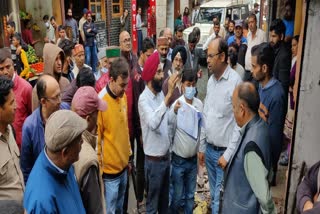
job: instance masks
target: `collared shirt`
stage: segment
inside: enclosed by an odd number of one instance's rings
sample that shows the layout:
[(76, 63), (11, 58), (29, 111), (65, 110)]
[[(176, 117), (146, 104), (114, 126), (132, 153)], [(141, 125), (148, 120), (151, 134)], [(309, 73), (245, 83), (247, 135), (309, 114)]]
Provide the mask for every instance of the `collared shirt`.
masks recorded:
[(251, 61), (251, 50), (253, 46), (258, 45), (262, 43), (267, 41), (266, 38), (266, 33), (262, 30), (258, 28), (257, 30), (254, 38), (252, 38), (252, 33), (253, 32), (249, 31), (247, 37), (247, 41), (248, 45), (245, 58), (245, 69), (247, 70), (251, 70), (252, 66)]
[(162, 156), (167, 154), (169, 150), (170, 144), (169, 134), (168, 129), (168, 108), (165, 104), (164, 100), (165, 98), (163, 93), (161, 92), (154, 95), (152, 91), (147, 86), (139, 98), (138, 107), (142, 132), (143, 143), (144, 153), (151, 156)]
[[(227, 41), (228, 45), (228, 46), (235, 42), (236, 42), (236, 37), (237, 36), (233, 35), (229, 37)], [(240, 43), (243, 44), (243, 43), (247, 43), (247, 39), (246, 38), (242, 36), (240, 40)]]
[[(174, 124), (172, 127), (173, 140), (172, 151), (179, 156), (184, 158), (188, 158), (192, 157), (196, 155), (198, 150), (200, 138), (200, 134), (198, 138), (199, 139), (194, 139), (183, 131), (183, 130), (177, 127), (176, 126), (177, 121), (177, 117), (175, 113), (174, 112), (174, 107), (176, 102), (178, 101), (186, 103), (187, 102), (184, 95), (182, 95), (171, 107), (169, 117), (170, 123)], [(192, 102), (192, 106), (193, 106), (200, 112), (202, 112), (203, 108), (203, 104), (202, 103), (199, 99), (194, 97)]]
[(62, 174), (67, 174), (67, 171), (65, 171), (54, 164), (48, 156), (46, 150), (47, 149), (44, 149), (44, 153), (50, 164), (56, 169), (57, 169), (58, 172)]
[(204, 131), (200, 134), (202, 135), (201, 140), (200, 151), (204, 153), (206, 143), (209, 143), (219, 147), (228, 147), (223, 156), (228, 162), (236, 147), (239, 136), (239, 128), (236, 124), (233, 113), (232, 100), (232, 95), (234, 90), (236, 86), (242, 82), (240, 76), (228, 65), (222, 76), (221, 76), (219, 80), (216, 80), (213, 74), (209, 79), (207, 87), (207, 93), (204, 104), (204, 108), (203, 113), (205, 126)]
[(141, 16), (142, 15), (138, 14), (136, 16), (136, 30), (142, 30), (141, 27), (142, 29), (142, 25)]
[(13, 135), (11, 127), (8, 125), (5, 133), (0, 133), (0, 200), (13, 200), (17, 201), (22, 202), (24, 189), (24, 185), (23, 176), (20, 168), (19, 159), (20, 154)]

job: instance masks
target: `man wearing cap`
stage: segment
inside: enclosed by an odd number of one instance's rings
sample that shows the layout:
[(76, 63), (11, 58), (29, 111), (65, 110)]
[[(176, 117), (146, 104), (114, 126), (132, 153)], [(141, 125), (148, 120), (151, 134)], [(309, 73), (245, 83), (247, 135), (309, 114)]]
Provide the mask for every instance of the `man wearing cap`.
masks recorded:
[(99, 51), (97, 57), (98, 55), (98, 69), (96, 73), (94, 75), (96, 80), (98, 80), (103, 74), (107, 73), (109, 67), (108, 58), (106, 56), (106, 48), (101, 48)]
[(145, 154), (145, 171), (147, 195), (146, 208), (147, 213), (168, 213), (169, 182), (170, 168), (169, 149), (171, 141), (169, 137), (168, 116), (167, 112), (169, 111), (169, 102), (172, 96), (176, 84), (179, 79), (178, 75), (176, 73), (171, 76), (168, 82), (168, 92), (166, 96), (163, 95), (162, 90), (162, 84), (164, 77), (164, 72), (161, 65), (159, 52), (155, 52), (146, 61), (142, 75), (142, 79), (147, 83), (144, 91), (140, 96), (138, 106), (142, 132), (143, 146)]
[(45, 140), (46, 146), (39, 156), (30, 175), (26, 188), (24, 199), (24, 208), (27, 213), (77, 213), (82, 214), (86, 213), (81, 198), (74, 170), (73, 163), (79, 160), (79, 154), (81, 149), (82, 139), (81, 137), (83, 132), (87, 129), (87, 122), (75, 113), (69, 110), (59, 110), (51, 115), (46, 124), (45, 129)]
[(110, 78), (109, 79), (109, 74), (108, 72), (113, 61), (114, 61), (120, 57), (120, 48), (117, 46), (110, 46), (106, 48), (105, 53), (104, 52), (106, 59), (107, 57), (107, 62), (106, 66), (108, 69), (108, 71), (107, 71), (97, 80), (95, 88), (98, 94), (103, 88), (105, 88), (107, 84), (108, 83)]
[(48, 75), (43, 75), (38, 81), (36, 86), (37, 88), (37, 94), (40, 104), (40, 105), (25, 121), (23, 125), (22, 132), (22, 142), (20, 162), (22, 171), (24, 176), (25, 183), (27, 183), (29, 175), (37, 158), (43, 149), (45, 144), (44, 137), (44, 128), (49, 117), (53, 113), (59, 109), (61, 101), (61, 98), (59, 85), (56, 80), (52, 76)]
[(93, 87), (85, 86), (78, 89), (73, 98), (72, 103), (72, 110), (75, 112), (81, 117), (87, 121), (88, 126), (86, 130), (82, 133), (82, 138), (83, 142), (81, 150), (78, 161), (74, 163), (75, 173), (80, 189), (82, 200), (87, 214), (88, 213), (104, 213), (105, 208), (103, 208), (104, 202), (103, 182), (100, 173), (100, 169), (98, 160), (95, 149), (96, 147), (96, 128), (98, 111), (104, 111), (108, 108), (106, 102), (98, 98), (98, 95)]
[(167, 38), (165, 37), (159, 37), (157, 40), (157, 51), (159, 54), (160, 59), (160, 63), (162, 67), (164, 74), (164, 79), (168, 78), (169, 74), (169, 70), (170, 70), (172, 65), (170, 61), (167, 59), (167, 55), (169, 50), (169, 42)]
[[(172, 74), (177, 73), (181, 75), (182, 73), (187, 60), (187, 52), (185, 47), (183, 46), (177, 46), (173, 49), (172, 56), (172, 68), (169, 75), (171, 76)], [(169, 103), (170, 106), (174, 103), (176, 99), (177, 99), (183, 94), (181, 90), (181, 83), (182, 82), (178, 81), (174, 90), (173, 94)], [(162, 86), (162, 90), (165, 96), (168, 92), (168, 81), (170, 77), (168, 77), (164, 82)]]
[[(0, 181), (0, 200), (12, 200), (16, 201), (21, 204), (23, 197), (23, 193), (25, 188), (22, 174), (19, 163), (19, 149), (17, 145), (14, 137), (13, 130), (11, 125), (14, 121), (16, 108), (14, 91), (13, 90), (13, 81), (6, 77), (0, 76), (0, 118)], [(11, 53), (8, 50), (9, 58)], [(11, 67), (13, 67), (13, 63), (12, 63)]]
[(130, 170), (129, 158), (132, 152), (130, 147), (127, 110), (127, 99), (125, 93), (129, 78), (129, 67), (125, 59), (122, 57), (112, 62), (109, 73), (110, 79), (108, 83), (99, 94), (99, 98), (100, 98), (108, 103), (108, 109), (105, 111), (99, 111), (98, 116), (98, 151), (97, 149), (99, 163), (101, 167), (102, 175), (105, 187), (106, 208), (108, 213), (122, 213), (123, 209), (124, 197), (127, 184), (128, 173), (128, 169)]
[(96, 38), (96, 34), (98, 33), (97, 29), (92, 21), (92, 12), (89, 10), (86, 15), (87, 16), (87, 20), (84, 24), (83, 26), (83, 30), (85, 35), (85, 52), (86, 64), (91, 66), (92, 68), (93, 73), (96, 73), (97, 61), (97, 53)]
[(75, 78), (76, 78), (78, 74), (80, 69), (84, 67), (86, 67), (92, 69), (89, 65), (85, 64), (85, 53), (83, 45), (79, 44), (77, 44), (72, 51), (72, 53), (75, 63), (74, 62), (74, 67), (72, 71), (74, 79)]
[(146, 60), (154, 53), (155, 47), (154, 42), (149, 38), (147, 37), (143, 40), (142, 49), (140, 52), (139, 60), (132, 73), (133, 77), (133, 126), (135, 127), (135, 131), (134, 136), (136, 140), (137, 144), (136, 155), (136, 162), (137, 184), (137, 208), (140, 213), (143, 211), (143, 203), (145, 186), (144, 169), (144, 155), (142, 137), (139, 114), (138, 109), (138, 101), (141, 94), (145, 88), (145, 81), (141, 77)]
[(79, 21), (79, 26), (80, 36), (82, 37), (80, 37), (82, 41), (81, 44), (84, 44), (85, 42), (85, 35), (83, 30), (83, 26), (86, 21), (87, 15), (86, 17), (86, 13), (89, 11), (87, 10), (89, 9), (85, 8), (83, 10), (83, 15)]
[(164, 30), (160, 31), (159, 36), (160, 37), (164, 36), (165, 37), (168, 39), (169, 45), (169, 50), (167, 56), (167, 58), (170, 62), (171, 60), (171, 58), (173, 49), (171, 48), (173, 36), (172, 32), (170, 28), (165, 28)]

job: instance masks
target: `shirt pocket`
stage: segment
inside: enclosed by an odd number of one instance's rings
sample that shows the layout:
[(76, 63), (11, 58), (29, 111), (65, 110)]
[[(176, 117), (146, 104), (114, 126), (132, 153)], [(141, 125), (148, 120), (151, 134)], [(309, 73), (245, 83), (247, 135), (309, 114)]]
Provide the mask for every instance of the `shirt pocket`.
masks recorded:
[(216, 116), (219, 118), (228, 117), (232, 112), (232, 98), (229, 92), (225, 93), (227, 94), (221, 95), (222, 96), (218, 99), (217, 104), (217, 109)]
[[(0, 161), (0, 184), (4, 184), (7, 183), (9, 170), (10, 168), (10, 162), (11, 158), (9, 154), (5, 153), (3, 154), (1, 154)], [(12, 168), (11, 170), (13, 170)]]

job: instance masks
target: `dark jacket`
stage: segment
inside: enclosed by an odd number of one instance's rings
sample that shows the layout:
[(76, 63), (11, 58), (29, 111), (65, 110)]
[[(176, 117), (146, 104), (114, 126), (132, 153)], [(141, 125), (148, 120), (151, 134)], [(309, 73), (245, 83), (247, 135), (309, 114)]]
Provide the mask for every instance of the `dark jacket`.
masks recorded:
[(247, 125), (238, 145), (233, 156), (230, 161), (227, 169), (225, 175), (225, 189), (223, 198), (222, 213), (225, 214), (235, 213), (256, 214), (260, 213), (260, 204), (251, 187), (246, 176), (244, 168), (244, 161), (245, 155), (249, 152), (254, 151), (259, 155), (262, 160), (266, 169), (271, 169), (271, 150), (268, 132), (268, 127), (266, 123), (265, 123), (257, 114)]
[[(93, 46), (96, 44), (94, 43), (97, 32), (97, 30), (93, 22), (90, 23), (86, 21), (83, 25), (83, 28), (86, 39), (85, 44), (85, 46)], [(91, 29), (90, 33), (89, 31), (88, 33), (88, 29)]]
[(279, 43), (279, 47), (275, 48), (275, 58), (273, 70), (273, 76), (280, 81), (284, 90), (285, 94), (288, 94), (289, 88), (290, 79), (291, 61), (291, 52), (287, 45), (283, 42)]
[[(320, 213), (320, 201), (316, 202), (313, 200), (315, 195), (318, 193), (320, 185), (318, 182), (318, 175), (320, 167), (320, 161), (319, 161), (311, 167), (298, 187), (297, 192), (297, 208), (300, 213), (307, 214), (316, 214)], [(314, 201), (314, 208), (308, 211), (303, 212), (303, 207), (307, 200)]]
[[(196, 50), (195, 48), (192, 54), (190, 51), (188, 45), (185, 46), (187, 54), (187, 58), (186, 62), (184, 66), (184, 68), (189, 69), (190, 69), (194, 72), (197, 73), (199, 69), (199, 62), (198, 64), (199, 58), (197, 54), (196, 56)], [(192, 57), (192, 60), (191, 59)], [(192, 65), (191, 63), (192, 62)]]

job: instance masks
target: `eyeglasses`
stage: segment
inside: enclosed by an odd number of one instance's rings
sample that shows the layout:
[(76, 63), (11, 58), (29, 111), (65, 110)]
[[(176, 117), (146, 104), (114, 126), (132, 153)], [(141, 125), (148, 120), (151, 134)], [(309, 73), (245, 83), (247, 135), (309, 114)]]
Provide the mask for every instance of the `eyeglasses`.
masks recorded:
[(210, 58), (215, 58), (213, 57), (219, 55), (223, 52), (220, 52), (216, 54), (208, 54), (207, 57)]
[(49, 101), (58, 102), (56, 101), (61, 101), (61, 93), (59, 94), (54, 97), (43, 97)]

